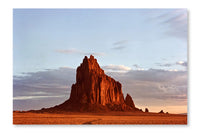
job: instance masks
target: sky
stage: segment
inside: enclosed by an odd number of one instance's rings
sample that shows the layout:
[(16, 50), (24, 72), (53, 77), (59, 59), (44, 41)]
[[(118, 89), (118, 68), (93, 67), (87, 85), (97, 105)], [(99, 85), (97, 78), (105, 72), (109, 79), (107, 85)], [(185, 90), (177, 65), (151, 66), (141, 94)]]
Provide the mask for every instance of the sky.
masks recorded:
[(43, 107), (50, 107), (63, 102), (70, 96), (71, 85), (75, 82), (76, 69), (80, 64), (85, 56), (94, 55), (100, 65), (108, 75), (121, 82), (124, 95), (127, 93), (131, 94), (136, 105), (140, 108), (148, 107), (150, 111), (158, 112), (162, 109), (174, 113), (183, 113), (187, 112), (187, 68), (188, 64), (187, 59), (188, 26), (187, 21), (187, 9), (14, 9), (13, 12), (13, 110), (20, 110), (39, 109)]

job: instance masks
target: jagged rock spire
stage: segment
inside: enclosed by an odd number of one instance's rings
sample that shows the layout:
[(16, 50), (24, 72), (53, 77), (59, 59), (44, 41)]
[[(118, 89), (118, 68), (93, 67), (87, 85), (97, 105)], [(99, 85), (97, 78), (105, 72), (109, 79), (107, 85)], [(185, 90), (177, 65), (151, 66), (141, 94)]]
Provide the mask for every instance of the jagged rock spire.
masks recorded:
[(89, 59), (86, 55), (83, 60), (83, 61), (77, 69), (76, 74), (76, 83), (72, 85), (71, 90), (70, 98), (63, 103), (50, 108), (41, 110), (42, 112), (47, 111), (51, 112), (64, 111), (97, 111), (131, 111), (129, 110), (136, 111), (140, 111), (138, 110), (140, 109), (136, 108), (130, 95), (127, 95), (125, 101), (124, 99), (122, 91), (122, 87), (121, 83), (108, 76), (104, 73), (104, 69), (103, 71), (92, 54)]
[(124, 100), (122, 92), (121, 84), (110, 77), (104, 74), (104, 72), (100, 67), (95, 58), (91, 55), (89, 59), (86, 55), (84, 59), (83, 58), (83, 63), (77, 68), (76, 83), (72, 85), (70, 100), (74, 102), (84, 103), (99, 104), (103, 105), (110, 104), (120, 104), (124, 103)]

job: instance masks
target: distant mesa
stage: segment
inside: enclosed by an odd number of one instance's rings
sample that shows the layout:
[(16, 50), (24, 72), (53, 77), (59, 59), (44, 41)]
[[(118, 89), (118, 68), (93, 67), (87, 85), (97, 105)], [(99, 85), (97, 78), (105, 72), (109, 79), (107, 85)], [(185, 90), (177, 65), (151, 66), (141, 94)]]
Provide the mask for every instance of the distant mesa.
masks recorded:
[(77, 69), (76, 72), (76, 83), (72, 85), (71, 90), (70, 98), (68, 100), (61, 104), (54, 107), (43, 109), (38, 111), (46, 112), (44, 111), (50, 112), (67, 111), (90, 112), (111, 111), (137, 111), (142, 112), (137, 108), (136, 108), (131, 96), (128, 93), (125, 99), (124, 98), (122, 91), (122, 87), (121, 83), (106, 75), (97, 62), (97, 60), (91, 55), (89, 59), (86, 55), (83, 61)]
[(148, 108), (145, 108), (145, 112), (149, 112)]

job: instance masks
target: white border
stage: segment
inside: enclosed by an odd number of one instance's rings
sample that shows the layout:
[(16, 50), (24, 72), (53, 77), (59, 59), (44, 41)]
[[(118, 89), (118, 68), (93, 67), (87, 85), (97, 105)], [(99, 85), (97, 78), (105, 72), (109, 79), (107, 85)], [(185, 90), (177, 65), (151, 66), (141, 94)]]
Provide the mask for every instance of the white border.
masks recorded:
[[(195, 132), (199, 130), (199, 110), (198, 108), (200, 99), (199, 73), (200, 75), (200, 63), (199, 59), (200, 55), (200, 45), (199, 41), (200, 35), (199, 36), (200, 24), (200, 18), (199, 16), (200, 10), (198, 1), (180, 0), (168, 0), (164, 1), (160, 0), (141, 0), (137, 1), (133, 0), (72, 0), (5, 0), (1, 0), (0, 5), (0, 47), (0, 58), (1, 64), (0, 75), (1, 86), (0, 105), (1, 117), (0, 121), (1, 131), (11, 132), (18, 133), (29, 132), (33, 133), (38, 132), (44, 132), (53, 133), (58, 132), (62, 130), (66, 132), (70, 132), (74, 131), (79, 132), (96, 132), (121, 132), (131, 131), (134, 132), (143, 132), (147, 133), (152, 132), (154, 133), (159, 132), (169, 133), (170, 132), (179, 132), (183, 133), (188, 132)], [(189, 13), (189, 54), (189, 77), (188, 100), (188, 113), (189, 113), (187, 126), (178, 126), (174, 125), (168, 126), (154, 126), (156, 125), (148, 126), (141, 125), (125, 126), (122, 125), (118, 126), (16, 126), (12, 125), (12, 9), (14, 8), (187, 8)]]

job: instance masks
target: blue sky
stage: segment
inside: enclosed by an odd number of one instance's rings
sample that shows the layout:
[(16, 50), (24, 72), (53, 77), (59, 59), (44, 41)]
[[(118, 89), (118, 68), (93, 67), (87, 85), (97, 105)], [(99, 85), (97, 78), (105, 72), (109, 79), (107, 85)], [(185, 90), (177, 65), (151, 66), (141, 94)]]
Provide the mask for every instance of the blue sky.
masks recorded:
[[(150, 10), (112, 9), (87, 9), (57, 9), (52, 10), (42, 9), (14, 9), (13, 14), (14, 23), (13, 36), (14, 56), (14, 74), (19, 74), (23, 72), (37, 71), (39, 70), (55, 68), (66, 66), (75, 68), (78, 66), (84, 55), (88, 55), (91, 53), (97, 53), (100, 64), (101, 66), (110, 64), (119, 65), (124, 65), (133, 69), (135, 64), (145, 69), (152, 68), (162, 68), (155, 63), (169, 64), (178, 62), (179, 61), (187, 61), (187, 30), (187, 17), (187, 10), (174, 9), (174, 10)], [(168, 69), (184, 69), (180, 66), (174, 65)], [(182, 24), (184, 28), (181, 27)]]
[[(102, 68), (120, 81), (126, 81), (124, 77), (128, 77), (136, 81), (135, 77), (129, 77), (131, 73), (134, 74), (139, 72), (139, 76), (149, 76), (149, 73), (154, 72), (160, 76), (160, 71), (164, 71), (164, 74), (168, 75), (172, 74), (177, 76), (181, 84), (178, 89), (182, 92), (180, 95), (185, 96), (188, 92), (180, 90), (180, 87), (187, 88), (187, 9), (13, 9), (13, 61), (14, 89), (15, 91), (16, 82), (28, 81), (24, 79), (27, 73), (32, 76), (41, 72), (46, 71), (51, 73), (55, 70), (62, 71), (64, 68), (74, 70), (78, 67), (85, 55), (93, 54)], [(167, 81), (163, 79), (162, 84), (173, 80), (167, 77)], [(126, 92), (130, 93), (131, 87), (127, 85)], [(14, 92), (14, 97), (25, 97)], [(173, 87), (168, 87), (167, 92), (171, 91)], [(68, 86), (74, 82), (74, 79), (68, 83)], [(186, 102), (185, 104), (181, 104), (181, 106), (187, 106)], [(156, 85), (160, 87), (157, 83), (155, 79)], [(141, 81), (145, 81), (142, 77)], [(178, 91), (174, 90), (173, 93)], [(143, 100), (140, 105), (142, 106)], [(150, 77), (153, 79), (156, 77)], [(181, 81), (184, 78), (184, 82)], [(146, 84), (147, 79), (145, 79)], [(40, 90), (39, 92), (44, 92)], [(169, 104), (168, 106), (173, 106)]]

